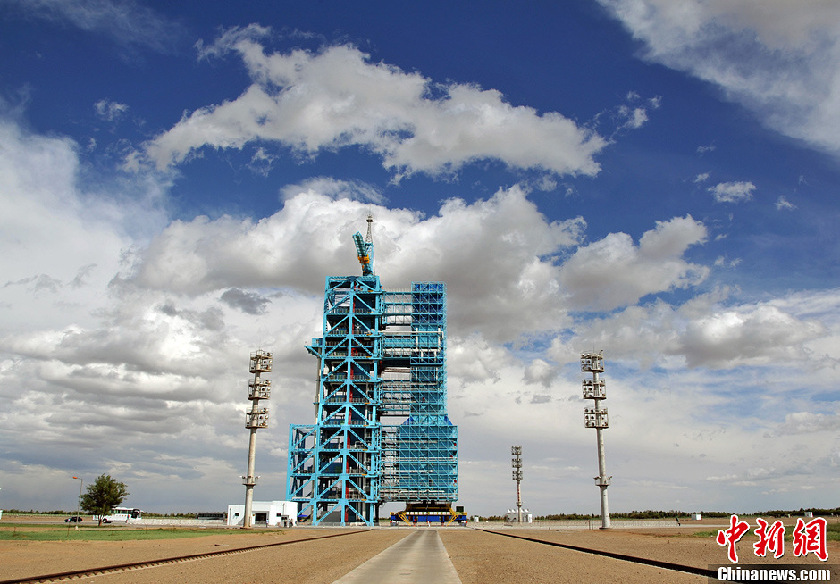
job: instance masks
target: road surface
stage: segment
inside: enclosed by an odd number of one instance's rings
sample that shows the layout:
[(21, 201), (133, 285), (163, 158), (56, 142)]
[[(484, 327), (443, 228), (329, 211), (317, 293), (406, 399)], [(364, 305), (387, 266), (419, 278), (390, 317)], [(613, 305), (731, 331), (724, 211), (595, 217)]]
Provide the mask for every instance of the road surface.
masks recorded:
[(388, 584), (415, 583), (462, 584), (436, 529), (417, 530), (383, 551), (336, 581), (335, 584)]

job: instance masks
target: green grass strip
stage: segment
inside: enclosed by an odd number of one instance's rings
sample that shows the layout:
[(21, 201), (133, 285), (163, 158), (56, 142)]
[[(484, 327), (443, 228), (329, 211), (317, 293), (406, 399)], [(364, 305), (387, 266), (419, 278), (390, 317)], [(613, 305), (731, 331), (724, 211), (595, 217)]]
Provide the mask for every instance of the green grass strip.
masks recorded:
[[(80, 527), (77, 531), (74, 527), (19, 525), (4, 524), (0, 528), (0, 541), (117, 541), (173, 539), (205, 537), (215, 535), (247, 535), (267, 532), (245, 531), (234, 529), (223, 529), (145, 528)], [(279, 534), (279, 531), (272, 531), (273, 534)]]

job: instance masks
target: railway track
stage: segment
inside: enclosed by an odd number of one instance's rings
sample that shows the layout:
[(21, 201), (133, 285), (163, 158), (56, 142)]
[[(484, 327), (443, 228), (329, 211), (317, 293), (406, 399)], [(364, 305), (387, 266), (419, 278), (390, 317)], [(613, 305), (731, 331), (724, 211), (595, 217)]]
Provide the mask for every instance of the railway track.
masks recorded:
[(149, 561), (108, 565), (90, 569), (61, 572), (41, 575), (20, 579), (0, 580), (0, 584), (28, 584), (56, 582), (130, 571), (172, 564), (195, 561), (211, 558), (245, 553), (256, 550), (265, 549), (310, 541), (340, 537), (361, 533), (368, 530), (358, 530), (319, 537), (310, 537), (268, 544), (248, 546), (234, 549), (225, 550), (196, 554), (177, 556)]
[(484, 529), (484, 532), (506, 537), (528, 541), (544, 545), (556, 547), (593, 555), (597, 556), (606, 557), (643, 565), (647, 565), (669, 570), (693, 574), (716, 579), (717, 575), (716, 571), (691, 566), (639, 557), (579, 546), (548, 541), (537, 538), (521, 536), (508, 533)]

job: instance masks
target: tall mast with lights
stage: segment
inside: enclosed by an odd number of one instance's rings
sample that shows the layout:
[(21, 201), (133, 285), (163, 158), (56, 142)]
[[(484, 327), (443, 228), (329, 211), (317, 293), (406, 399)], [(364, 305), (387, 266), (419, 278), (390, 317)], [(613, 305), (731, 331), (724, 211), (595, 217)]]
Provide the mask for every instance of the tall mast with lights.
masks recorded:
[(602, 431), (609, 427), (608, 409), (601, 407), (601, 401), (606, 399), (605, 386), (605, 380), (599, 377), (604, 371), (604, 362), (602, 353), (583, 353), (581, 357), (581, 370), (592, 374), (592, 379), (583, 379), (583, 398), (594, 400), (594, 407), (584, 407), (584, 422), (586, 428), (596, 428), (599, 476), (595, 477), (596, 485), (600, 488), (601, 518), (601, 529), (608, 529), (610, 525), (608, 500), (607, 491), (611, 477), (606, 475), (606, 468), (604, 446), (604, 440)]

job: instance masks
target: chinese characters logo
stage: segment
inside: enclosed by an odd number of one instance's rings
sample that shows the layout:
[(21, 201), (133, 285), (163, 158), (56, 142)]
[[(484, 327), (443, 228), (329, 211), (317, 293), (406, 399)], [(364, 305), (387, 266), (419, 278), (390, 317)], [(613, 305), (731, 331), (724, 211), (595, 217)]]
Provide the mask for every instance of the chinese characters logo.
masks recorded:
[[(816, 518), (806, 523), (799, 517), (793, 531), (793, 552), (795, 556), (804, 556), (812, 552), (822, 561), (827, 561), (826, 536), (826, 520), (822, 518)], [(784, 537), (786, 529), (782, 522), (777, 520), (771, 525), (762, 518), (756, 520), (758, 527), (753, 531), (758, 537), (758, 541), (752, 545), (756, 556), (765, 557), (768, 552), (772, 552), (775, 559), (783, 556), (785, 552), (785, 542)], [(738, 557), (734, 546), (750, 529), (750, 524), (733, 514), (730, 521), (730, 528), (723, 530), (719, 530), (716, 539), (718, 545), (727, 547), (728, 560), (733, 563), (738, 563)]]

